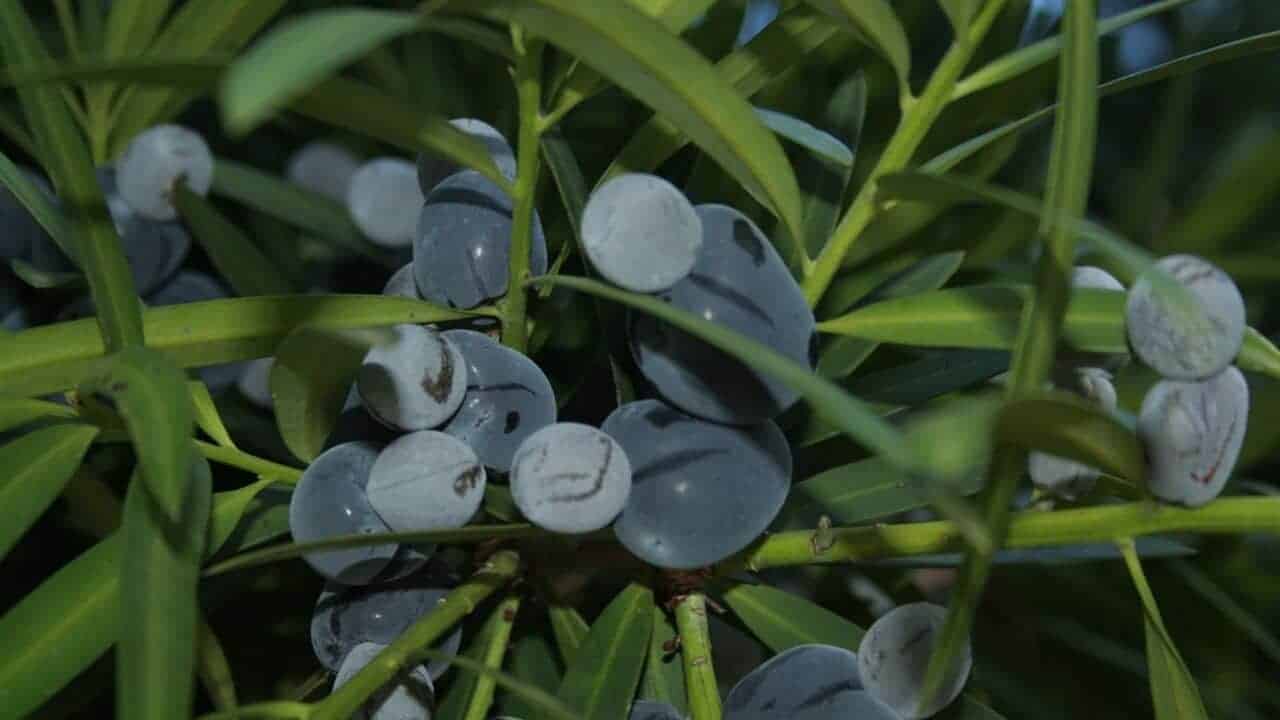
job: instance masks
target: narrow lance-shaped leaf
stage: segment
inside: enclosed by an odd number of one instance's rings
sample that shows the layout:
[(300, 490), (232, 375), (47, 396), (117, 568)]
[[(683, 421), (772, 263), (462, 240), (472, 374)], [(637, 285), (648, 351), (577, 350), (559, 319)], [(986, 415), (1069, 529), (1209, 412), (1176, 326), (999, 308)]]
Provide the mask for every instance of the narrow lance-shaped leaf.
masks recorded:
[(293, 289), (271, 260), (242, 232), (221, 214), (211, 202), (193, 192), (183, 182), (175, 189), (174, 201), (180, 215), (221, 276), (225, 278), (237, 294), (243, 296), (289, 294)]
[(76, 417), (76, 412), (65, 405), (48, 401), (24, 398), (0, 398), (0, 433), (17, 428), (30, 422), (46, 419), (68, 419)]
[(114, 0), (110, 5), (106, 19), (106, 23), (103, 50), (108, 57), (118, 57), (147, 48), (167, 15), (172, 4), (172, 0)]
[[(496, 683), (493, 677), (461, 671), (443, 703), (433, 717), (443, 720), (484, 720), (489, 717), (488, 712), (493, 702)], [(481, 663), (493, 670), (501, 669), (510, 639), (512, 628), (520, 603), (519, 596), (511, 596), (500, 602), (492, 612), (479, 633), (466, 652), (466, 657)]]
[(621, 0), (598, 0), (589, 4), (572, 0), (483, 0), (462, 6), (465, 10), (494, 20), (516, 24), (574, 54), (642, 102), (660, 112), (692, 138), (732, 176), (770, 208), (797, 239), (801, 237), (799, 190), (794, 174), (777, 140), (760, 124), (747, 104), (704, 58), (669, 33), (660, 24)]
[(653, 613), (653, 625), (648, 646), (648, 654), (642, 679), (639, 697), (668, 703), (682, 713), (686, 713), (688, 705), (681, 650), (676, 629), (672, 621), (661, 607), (655, 606)]
[(653, 594), (648, 588), (632, 584), (617, 595), (599, 616), (569, 665), (557, 695), (566, 704), (580, 711), (587, 720), (614, 720), (626, 715), (643, 669), (649, 637), (652, 628)]
[(129, 348), (105, 360), (98, 371), (85, 380), (80, 394), (108, 398), (125, 422), (139, 459), (142, 480), (158, 512), (171, 523), (186, 513), (193, 455), (191, 441), (194, 428), (194, 417), (184, 375), (168, 358), (154, 349), (138, 346)]
[(188, 384), (196, 425), (220, 446), (230, 448), (235, 446), (219, 414), (216, 406), (207, 386), (200, 380), (189, 380)]
[(601, 283), (585, 279), (560, 276), (533, 279), (531, 283), (548, 283), (564, 286), (619, 303), (654, 316), (722, 350), (752, 368), (778, 378), (805, 398), (817, 412), (852, 437), (875, 451), (883, 454), (898, 467), (914, 469), (917, 464), (898, 431), (890, 426), (866, 405), (836, 385), (763, 345), (724, 327), (680, 310), (653, 298), (617, 290)]
[(312, 330), (304, 327), (287, 337), (277, 349), (270, 377), (271, 394), (275, 404), (277, 423), (284, 441), (294, 455), (308, 463), (319, 455), (341, 412), (362, 360), (370, 347), (387, 338), (387, 333), (369, 330), (329, 331)]
[[(184, 369), (270, 356), (286, 335), (305, 325), (318, 329), (344, 329), (410, 323), (419, 324), (461, 319), (486, 314), (451, 310), (411, 299), (386, 296), (331, 295), (303, 296), (296, 295), (227, 299), (148, 309), (144, 315), (149, 346), (165, 352), (171, 360)], [(105, 350), (92, 319), (37, 327), (27, 330), (0, 344), (0, 393), (34, 396), (71, 388), (89, 375)]]
[(908, 98), (911, 94), (909, 84), (911, 65), (911, 50), (906, 33), (891, 4), (882, 0), (807, 0), (810, 4), (821, 9), (828, 14), (849, 24), (860, 35), (867, 39), (889, 62), (896, 74), (902, 95)]
[(850, 167), (853, 162), (853, 154), (849, 147), (833, 136), (796, 117), (757, 106), (754, 110), (763, 123), (777, 134), (797, 144), (810, 152), (842, 167)]
[(1134, 432), (1122, 422), (1092, 403), (1066, 392), (1048, 392), (1040, 394), (1033, 394), (1012, 400), (1002, 408), (996, 428), (997, 438), (1001, 441), (1077, 460), (1139, 486), (1143, 484), (1146, 476), (1144, 449)]
[(0, 466), (4, 471), (0, 478), (0, 507), (5, 508), (5, 521), (0, 526), (0, 560), (4, 557), (56, 498), (77, 468), (89, 446), (98, 433), (97, 428), (84, 425), (57, 425), (35, 431), (11, 441), (0, 448)]
[(70, 224), (54, 204), (53, 200), (14, 163), (2, 152), (0, 152), (0, 182), (32, 216), (69, 257), (74, 257), (74, 242), (72, 237)]
[(231, 67), (226, 75), (219, 95), (224, 123), (233, 134), (245, 134), (263, 122), (275, 111), (328, 77), (396, 37), (413, 31), (419, 27), (420, 19), (416, 13), (348, 7), (323, 9), (295, 16), (279, 25), (245, 52)]
[(166, 720), (190, 715), (193, 698), (199, 608), (196, 595), (211, 504), (211, 472), (206, 460), (191, 453), (188, 465), (177, 470), (191, 489), (179, 515), (171, 517), (157, 504), (136, 473), (126, 496), (122, 529), (124, 548), (120, 569), (120, 589), (121, 633), (118, 641), (116, 695), (117, 717), (132, 720)]
[(547, 607), (553, 633), (565, 667), (572, 665), (578, 649), (582, 646), (591, 628), (575, 607), (558, 602), (553, 602)]
[[(516, 641), (512, 649), (510, 666), (513, 677), (519, 681), (538, 688), (558, 688), (561, 679), (553, 649), (544, 636), (536, 634), (528, 634)], [(520, 694), (504, 691), (500, 697), (500, 714), (520, 718), (532, 717), (539, 710)]]

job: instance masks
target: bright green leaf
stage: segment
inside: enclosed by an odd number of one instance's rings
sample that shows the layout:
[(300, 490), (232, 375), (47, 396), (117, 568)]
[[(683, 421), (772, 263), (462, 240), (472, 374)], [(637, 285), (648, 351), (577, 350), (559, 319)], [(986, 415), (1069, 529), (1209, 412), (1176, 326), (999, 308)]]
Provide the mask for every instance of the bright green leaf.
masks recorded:
[(569, 665), (556, 697), (580, 711), (586, 720), (615, 720), (626, 715), (643, 670), (652, 622), (654, 603), (652, 590), (633, 583), (617, 595), (599, 616)]
[(0, 467), (5, 469), (0, 476), (0, 507), (5, 508), (5, 520), (0, 526), (0, 560), (4, 557), (56, 498), (79, 466), (85, 453), (98, 433), (97, 427), (66, 424), (40, 429), (13, 440), (0, 448)]

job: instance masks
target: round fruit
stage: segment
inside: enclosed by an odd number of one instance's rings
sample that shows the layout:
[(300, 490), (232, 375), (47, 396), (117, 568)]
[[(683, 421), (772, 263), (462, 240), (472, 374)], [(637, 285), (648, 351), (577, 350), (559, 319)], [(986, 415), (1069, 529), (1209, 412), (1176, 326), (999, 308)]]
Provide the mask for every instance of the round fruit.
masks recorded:
[(848, 650), (828, 645), (810, 644), (790, 648), (767, 661), (748, 674), (731, 689), (724, 703), (724, 720), (824, 720), (848, 717), (852, 720), (898, 720), (891, 710), (863, 690), (859, 677), (857, 656)]
[(608, 435), (593, 427), (575, 423), (557, 423), (543, 428), (529, 436), (516, 450), (510, 475), (511, 492), (516, 505), (530, 522), (554, 532), (573, 534), (590, 532), (607, 526), (618, 514), (626, 503), (631, 486), (631, 466), (623, 449)]
[(351, 177), (346, 194), (346, 204), (353, 221), (372, 242), (385, 248), (405, 248), (413, 243), (417, 219), (425, 200), (415, 180), (415, 170), (412, 164), (399, 158), (381, 157), (366, 162)]
[(586, 204), (581, 221), (581, 237), (583, 249), (597, 271), (608, 281), (631, 291), (649, 293), (668, 289), (689, 274), (697, 259), (702, 242), (702, 228), (698, 214), (683, 193), (669, 182), (657, 176), (633, 173), (621, 175), (605, 183), (592, 193)]
[(172, 202), (175, 184), (181, 180), (193, 192), (199, 195), (207, 194), (212, 183), (214, 162), (212, 154), (202, 135), (185, 127), (169, 124), (153, 127), (141, 133), (132, 140), (119, 161), (117, 169), (117, 184), (120, 197), (139, 215), (152, 220), (169, 221), (177, 218), (177, 212)]
[(859, 674), (863, 684), (870, 694), (893, 709), (903, 720), (918, 720), (934, 716), (958, 697), (967, 681), (972, 665), (972, 648), (967, 640), (947, 673), (935, 698), (927, 704), (923, 696), (925, 677), (935, 643), (945, 622), (947, 611), (944, 607), (920, 601), (898, 607), (876, 620), (861, 641), (857, 655)]
[(1150, 270), (1140, 275), (1128, 294), (1126, 302), (1126, 327), (1131, 347), (1143, 362), (1166, 378), (1177, 380), (1198, 380), (1217, 375), (1230, 364), (1242, 347), (1246, 323), (1243, 299), (1236, 285), (1225, 272), (1203, 259), (1189, 255), (1174, 255), (1159, 260), (1155, 265), (1188, 290), (1192, 307), (1182, 307), (1177, 295), (1160, 286)]
[(349, 183), (361, 164), (356, 157), (345, 148), (337, 144), (321, 141), (314, 141), (308, 143), (293, 154), (286, 165), (285, 174), (289, 181), (304, 188), (325, 196), (334, 201), (344, 204)]
[(484, 496), (486, 481), (485, 470), (470, 447), (452, 436), (433, 431), (421, 431), (402, 436), (382, 450), (372, 468), (366, 491), (371, 505), (395, 532), (408, 532), (458, 528), (469, 522), (479, 508)]
[[(470, 118), (458, 118), (448, 121), (456, 128), (480, 141), (485, 147), (501, 173), (512, 181), (516, 176), (516, 159), (514, 151), (506, 139), (497, 129), (481, 120)], [(422, 193), (428, 194), (447, 177), (459, 171), (459, 166), (452, 160), (425, 152), (419, 154), (417, 161), (417, 176)]]
[[(352, 717), (356, 720), (429, 720), (434, 699), (434, 688), (432, 680), (420, 664), (408, 672), (399, 674), (392, 683), (374, 693)], [(351, 650), (337, 670), (333, 687), (336, 692), (388, 646), (372, 643), (362, 643)]]
[(464, 397), (467, 379), (465, 362), (457, 348), (433, 329), (418, 325), (404, 324), (394, 326), (394, 339), (386, 344), (373, 347), (367, 354), (357, 374), (356, 385), (361, 400), (368, 413), (389, 427), (407, 432), (436, 428), (450, 418), (460, 406)]

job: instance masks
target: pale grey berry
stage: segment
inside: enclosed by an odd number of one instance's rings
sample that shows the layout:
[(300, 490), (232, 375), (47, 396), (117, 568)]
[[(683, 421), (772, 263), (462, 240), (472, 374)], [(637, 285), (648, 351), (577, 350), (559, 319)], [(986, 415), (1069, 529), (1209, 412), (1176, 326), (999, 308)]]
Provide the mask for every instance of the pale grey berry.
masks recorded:
[(286, 167), (285, 174), (290, 182), (327, 197), (339, 203), (345, 202), (347, 192), (351, 179), (360, 166), (359, 160), (347, 149), (337, 144), (321, 141), (314, 141), (308, 143), (292, 155)]
[[(313, 610), (310, 625), (310, 638), (314, 655), (324, 667), (336, 671), (347, 654), (360, 643), (369, 642), (385, 645), (394, 642), (413, 624), (436, 610), (448, 595), (451, 581), (444, 581), (436, 569), (429, 566), (426, 571), (407, 578), (367, 586), (351, 587), (331, 582), (326, 584)], [(462, 625), (455, 625), (448, 635), (436, 641), (434, 649), (443, 654), (454, 655), (462, 645)], [(438, 679), (450, 667), (450, 661), (437, 659), (427, 663), (427, 670), (432, 680)]]
[(1245, 437), (1248, 417), (1249, 391), (1243, 374), (1232, 365), (1222, 372), (1204, 381), (1187, 382), (1164, 380), (1154, 385), (1144, 398), (1138, 420), (1138, 434), (1146, 446), (1148, 461), (1148, 486), (1153, 495), (1163, 500), (1191, 507), (1205, 505), (1220, 494), (1236, 463)]
[(237, 388), (241, 394), (254, 405), (264, 410), (274, 410), (274, 401), (270, 391), (270, 375), (275, 362), (274, 357), (258, 358), (249, 362), (237, 381)]
[(610, 180), (593, 192), (587, 202), (581, 219), (581, 237), (584, 251), (597, 271), (610, 282), (630, 291), (649, 293), (666, 290), (688, 275), (697, 260), (702, 243), (702, 223), (693, 206), (681, 191), (663, 178), (650, 174), (628, 173)]
[[(1097, 469), (1075, 460), (1056, 456), (1038, 451), (1034, 451), (1029, 454), (1028, 462), (1029, 474), (1035, 486), (1044, 492), (1071, 501), (1090, 493), (1102, 473)], [(1076, 371), (1077, 388), (1072, 388), (1108, 412), (1115, 411), (1117, 403), (1117, 395), (1109, 372), (1099, 368), (1082, 368)]]
[(469, 522), (479, 508), (485, 492), (486, 474), (476, 455), (466, 444), (450, 435), (433, 431), (421, 431), (402, 436), (382, 450), (372, 468), (367, 493), (372, 506), (395, 532), (408, 532), (458, 528)]
[(1238, 288), (1225, 272), (1199, 257), (1183, 254), (1162, 258), (1155, 265), (1188, 290), (1195, 307), (1182, 309), (1175, 294), (1154, 281), (1150, 270), (1140, 275), (1128, 294), (1126, 304), (1126, 328), (1133, 351), (1143, 362), (1166, 378), (1177, 380), (1193, 380), (1211, 377), (1226, 368), (1241, 350), (1246, 324), (1244, 302)]
[[(425, 667), (418, 665), (407, 672), (402, 672), (387, 686), (380, 689), (352, 716), (354, 720), (430, 720), (434, 694), (433, 683)], [(372, 643), (361, 643), (352, 649), (344, 659), (336, 674), (333, 687), (335, 691), (345, 684), (388, 646)]]
[(890, 709), (865, 691), (859, 677), (857, 656), (851, 651), (830, 645), (806, 644), (787, 649), (752, 670), (731, 689), (724, 703), (725, 720), (872, 720), (898, 720)]
[(947, 673), (934, 700), (926, 704), (923, 696), (925, 677), (935, 644), (945, 622), (947, 612), (944, 607), (924, 602), (902, 605), (876, 620), (861, 641), (858, 652), (858, 668), (862, 683), (869, 693), (890, 707), (904, 720), (918, 720), (934, 716), (958, 697), (967, 681), (972, 665), (972, 648), (967, 640)]
[(417, 288), (412, 261), (395, 272), (387, 282), (382, 292), (383, 295), (421, 300), (422, 298)]
[(197, 195), (207, 195), (212, 182), (214, 161), (210, 149), (201, 135), (185, 127), (170, 124), (155, 126), (141, 133), (132, 140), (118, 163), (116, 180), (119, 194), (134, 211), (147, 218), (164, 221), (177, 219), (177, 212), (172, 203), (172, 194), (176, 183), (182, 181)]
[(516, 451), (510, 475), (510, 483), (514, 501), (526, 518), (535, 524), (551, 531), (570, 534), (585, 533), (600, 529), (612, 522), (625, 505), (631, 489), (631, 466), (623, 449), (608, 435), (593, 427), (575, 423), (557, 423), (543, 428), (526, 438)]
[[(481, 120), (472, 118), (457, 118), (449, 121), (457, 129), (472, 136), (485, 146), (499, 171), (511, 181), (516, 177), (516, 159), (514, 151), (506, 139), (497, 129)], [(428, 194), (447, 177), (461, 169), (454, 161), (432, 154), (424, 153), (419, 154), (417, 162), (417, 175), (420, 188), (424, 194)]]
[(373, 347), (367, 354), (357, 374), (356, 386), (363, 406), (374, 417), (389, 427), (408, 432), (435, 428), (449, 419), (459, 408), (465, 395), (467, 378), (465, 362), (457, 348), (433, 329), (417, 325), (404, 324), (393, 327), (394, 339), (385, 344)]
[(406, 248), (413, 242), (418, 219), (425, 197), (416, 183), (414, 165), (400, 158), (382, 157), (372, 159), (361, 166), (351, 178), (346, 195), (347, 208), (356, 225), (374, 244), (389, 248)]

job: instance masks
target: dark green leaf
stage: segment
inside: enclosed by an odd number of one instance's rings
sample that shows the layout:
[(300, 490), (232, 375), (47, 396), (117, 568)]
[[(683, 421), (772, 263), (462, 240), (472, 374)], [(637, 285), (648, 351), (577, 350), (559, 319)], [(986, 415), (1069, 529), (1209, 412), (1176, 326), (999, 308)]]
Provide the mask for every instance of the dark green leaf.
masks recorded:
[(217, 270), (237, 294), (243, 296), (288, 294), (293, 290), (271, 260), (242, 232), (216, 209), (211, 202), (193, 192), (184, 184), (179, 184), (174, 193), (174, 201), (180, 215)]
[(750, 631), (776, 654), (796, 646), (807, 644), (825, 644), (843, 648), (856, 652), (865, 630), (834, 613), (798, 596), (767, 586), (740, 583), (734, 585), (723, 594), (724, 601)]
[(558, 602), (553, 602), (547, 607), (553, 633), (563, 662), (566, 667), (572, 665), (577, 652), (584, 642), (591, 628), (575, 608)]
[(911, 50), (906, 33), (891, 4), (883, 0), (807, 0), (810, 4), (822, 10), (836, 19), (843, 21), (860, 36), (867, 39), (889, 62), (895, 72), (904, 95), (910, 95), (909, 81), (911, 66)]
[(150, 45), (171, 7), (173, 0), (113, 0), (107, 13), (103, 50), (108, 57), (118, 57), (144, 50)]
[(837, 138), (796, 117), (764, 108), (755, 107), (755, 112), (764, 124), (780, 136), (793, 142), (814, 154), (841, 167), (850, 167), (854, 159), (852, 150)]
[(626, 715), (643, 670), (652, 622), (654, 603), (652, 591), (634, 583), (618, 594), (599, 616), (569, 665), (556, 697), (582, 713), (585, 720), (616, 720)]
[[(511, 673), (515, 679), (534, 687), (545, 688), (558, 687), (561, 681), (560, 673), (552, 646), (543, 636), (531, 634), (520, 638), (514, 645), (511, 652)], [(501, 714), (517, 718), (533, 717), (538, 710), (521, 696), (510, 692), (503, 692), (500, 697), (500, 706)]]
[(1070, 393), (1060, 392), (1046, 392), (1022, 396), (1006, 403), (995, 430), (1001, 441), (1074, 459), (1140, 486), (1146, 480), (1144, 448), (1132, 429), (1096, 405)]
[(671, 620), (663, 609), (655, 606), (653, 610), (653, 628), (649, 638), (647, 659), (638, 697), (668, 703), (682, 713), (687, 713), (686, 683), (676, 630)]
[[(493, 611), (466, 652), (466, 657), (494, 670), (500, 670), (507, 650), (513, 625), (520, 603), (519, 596), (510, 596), (502, 601)], [(442, 720), (485, 720), (492, 705), (496, 683), (492, 677), (463, 672), (452, 686), (444, 702), (433, 716)]]
[(54, 201), (16, 165), (0, 151), (0, 184), (7, 188), (13, 196), (32, 216), (69, 257), (74, 257), (74, 242), (70, 234), (71, 228), (61, 211), (54, 205)]
[(30, 263), (22, 259), (14, 259), (10, 261), (10, 268), (16, 276), (29, 286), (36, 289), (70, 289), (83, 287), (85, 283), (85, 278), (81, 273), (74, 271), (46, 271), (38, 269)]
[(68, 419), (77, 417), (76, 413), (69, 406), (57, 403), (34, 399), (5, 397), (0, 399), (0, 433), (17, 428), (34, 421), (45, 419)]
[(79, 466), (84, 455), (98, 432), (96, 427), (67, 424), (40, 429), (11, 441), (0, 448), (0, 467), (5, 469), (0, 476), (0, 505), (5, 511), (5, 520), (0, 526), (0, 559), (2, 559), (54, 500)]

